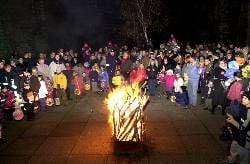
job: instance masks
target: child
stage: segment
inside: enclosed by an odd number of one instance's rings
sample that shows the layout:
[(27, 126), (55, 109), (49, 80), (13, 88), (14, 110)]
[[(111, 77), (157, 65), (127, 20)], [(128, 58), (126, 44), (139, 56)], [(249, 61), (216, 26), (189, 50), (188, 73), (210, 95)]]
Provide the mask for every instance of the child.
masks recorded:
[(181, 74), (182, 70), (182, 66), (181, 63), (177, 63), (176, 67), (175, 67), (174, 71), (175, 75), (177, 73)]
[(38, 107), (35, 104), (35, 97), (32, 91), (31, 91), (29, 86), (27, 85), (23, 91), (23, 96), (22, 94), (23, 99), (26, 103), (24, 105), (24, 110), (26, 111), (27, 117), (27, 121), (33, 121), (35, 116), (34, 111), (35, 109), (36, 111)]
[(2, 144), (8, 141), (4, 138), (3, 137), (3, 132), (2, 134), (3, 130), (3, 126), (2, 128), (3, 122), (3, 113), (4, 115), (3, 110), (3, 105), (5, 100), (4, 99), (3, 100), (1, 96), (0, 99), (0, 144)]
[(206, 110), (207, 110), (207, 109), (211, 111), (212, 109), (212, 98), (213, 84), (212, 80), (209, 80), (207, 85), (206, 90), (207, 91), (205, 97), (205, 105), (203, 109)]
[(79, 75), (79, 74), (75, 72), (73, 73), (73, 77), (72, 84), (74, 89), (74, 93), (77, 97), (78, 96), (82, 95), (82, 93), (84, 89), (83, 80), (83, 76)]
[(98, 82), (98, 73), (96, 69), (97, 68), (93, 66), (91, 71), (90, 74), (91, 86), (92, 92), (97, 92), (98, 90), (98, 84), (97, 86)]
[(121, 86), (123, 83), (124, 79), (125, 78), (121, 75), (120, 70), (117, 70), (115, 75), (112, 79), (112, 84), (116, 87)]
[(46, 97), (48, 96), (46, 96), (48, 93), (47, 86), (46, 88), (45, 82), (42, 75), (38, 75), (38, 79), (40, 83), (40, 86), (38, 94), (39, 98), (39, 107), (40, 111), (46, 111)]
[(57, 73), (53, 76), (54, 90), (54, 96), (56, 104), (56, 105), (60, 105), (60, 101), (64, 100), (65, 103), (66, 98), (67, 100), (66, 95), (67, 83), (67, 79), (65, 75), (61, 70), (62, 69), (57, 69)]
[(184, 86), (184, 81), (180, 74), (178, 72), (176, 75), (176, 78), (174, 82), (174, 86), (175, 98), (175, 102), (186, 107), (186, 106), (188, 103), (186, 90)]
[(168, 100), (172, 95), (173, 97), (173, 94), (174, 82), (176, 78), (174, 74), (173, 75), (173, 70), (169, 69), (171, 70), (167, 70), (165, 77), (165, 86), (167, 97)]
[(100, 82), (100, 86), (102, 90), (108, 89), (109, 87), (109, 76), (107, 72), (104, 67), (105, 66), (101, 66), (101, 70), (98, 76), (98, 78)]
[(89, 82), (90, 80), (90, 74), (91, 70), (89, 66), (89, 63), (87, 62), (85, 62), (84, 65), (83, 69), (84, 67), (84, 73), (83, 74), (85, 75), (83, 75), (86, 82)]
[(46, 87), (48, 91), (48, 93), (46, 97), (46, 105), (50, 107), (54, 105), (53, 90), (54, 89), (53, 86), (53, 82), (50, 78), (46, 77), (45, 83), (46, 85)]
[(157, 89), (158, 91), (159, 97), (165, 96), (166, 95), (165, 92), (166, 94), (165, 89), (165, 68), (164, 66), (160, 72), (159, 71), (158, 78), (158, 83), (159, 85)]
[(174, 81), (174, 92), (177, 93), (182, 93), (182, 88), (181, 88), (184, 84), (184, 80), (183, 79), (179, 73), (176, 73), (176, 79)]
[(9, 89), (7, 85), (6, 85), (2, 87), (1, 88), (1, 98), (3, 101), (3, 105), (2, 109), (3, 107), (4, 118), (7, 118), (8, 120), (12, 120), (12, 113), (14, 112), (15, 102), (15, 96), (13, 92)]

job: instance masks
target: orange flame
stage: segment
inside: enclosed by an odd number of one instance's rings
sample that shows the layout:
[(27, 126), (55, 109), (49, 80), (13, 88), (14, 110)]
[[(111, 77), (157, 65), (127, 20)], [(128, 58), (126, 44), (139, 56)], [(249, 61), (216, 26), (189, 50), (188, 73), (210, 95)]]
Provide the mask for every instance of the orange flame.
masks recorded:
[[(109, 117), (108, 121), (113, 130), (113, 134), (116, 138), (117, 139), (123, 141), (134, 141), (138, 140), (139, 137), (140, 140), (142, 129), (142, 124), (140, 120), (143, 106), (145, 105), (148, 99), (148, 97), (144, 95), (141, 94), (141, 90), (139, 86), (139, 81), (135, 81), (130, 84), (120, 86), (109, 93), (107, 98), (106, 101), (108, 107), (109, 113)], [(135, 138), (135, 133), (137, 133), (137, 138)]]

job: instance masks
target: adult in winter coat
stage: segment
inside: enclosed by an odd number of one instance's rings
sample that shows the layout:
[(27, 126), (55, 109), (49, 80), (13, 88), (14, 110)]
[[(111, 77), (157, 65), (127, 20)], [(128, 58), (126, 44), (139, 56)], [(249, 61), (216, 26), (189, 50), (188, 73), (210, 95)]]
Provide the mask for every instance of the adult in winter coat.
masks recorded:
[(209, 58), (206, 58), (204, 63), (205, 65), (204, 70), (201, 74), (200, 79), (200, 88), (201, 94), (200, 92), (201, 96), (201, 103), (203, 106), (205, 102), (205, 98), (207, 94), (207, 86), (209, 82), (212, 78), (212, 73), (211, 62)]
[(225, 110), (227, 102), (226, 99), (226, 94), (227, 88), (225, 84), (225, 83), (227, 79), (224, 75), (225, 73), (226, 67), (227, 69), (226, 62), (224, 60), (220, 60), (219, 62), (219, 66), (214, 69), (214, 76), (213, 80), (214, 82), (214, 86), (212, 94), (212, 115), (215, 111), (216, 107), (220, 106), (222, 110), (222, 114), (225, 114)]
[[(244, 144), (242, 145), (236, 141), (233, 141), (231, 145), (230, 152), (231, 153), (229, 157), (228, 158), (228, 162), (233, 163), (249, 164), (250, 162), (250, 153), (249, 155), (250, 147), (250, 93), (249, 91), (243, 94), (242, 102), (242, 105), (244, 105), (247, 111), (247, 113), (246, 118), (242, 119), (244, 121), (238, 122), (237, 122), (233, 116), (228, 114), (227, 122), (235, 126), (235, 127), (243, 132), (244, 131), (246, 135), (245, 140), (246, 140)], [(237, 160), (238, 158), (238, 162)]]
[(144, 81), (146, 78), (146, 70), (142, 62), (139, 66), (139, 67), (133, 69), (130, 74), (130, 82), (136, 82), (140, 83)]
[(73, 86), (71, 82), (73, 78), (73, 71), (68, 61), (67, 63), (66, 61), (65, 66), (65, 70), (63, 72), (67, 79), (67, 87), (66, 91), (67, 97), (69, 100), (72, 99), (73, 87)]
[(51, 70), (51, 74), (52, 76), (58, 71), (56, 70), (64, 71), (65, 70), (65, 66), (62, 59), (60, 59), (60, 55), (58, 54), (55, 55), (55, 60), (51, 62), (49, 66)]
[(235, 72), (234, 74), (234, 78), (235, 80), (232, 85), (231, 85), (227, 94), (227, 98), (231, 101), (230, 106), (231, 112), (231, 116), (232, 114), (234, 118), (239, 118), (240, 114), (240, 105), (242, 97), (242, 94), (244, 91), (242, 78), (241, 78), (242, 76), (240, 72)]
[(197, 94), (199, 81), (200, 75), (199, 71), (198, 66), (195, 60), (195, 56), (191, 55), (189, 58), (189, 64), (188, 62), (184, 70), (184, 73), (186, 73), (188, 78), (187, 91), (188, 89), (189, 102), (191, 105), (196, 106), (197, 102)]
[(133, 68), (133, 64), (130, 58), (129, 59), (129, 55), (126, 51), (123, 55), (122, 63), (121, 64), (121, 72), (124, 77), (125, 81), (129, 80), (129, 75)]
[(46, 63), (45, 65), (45, 61), (44, 58), (40, 58), (38, 62), (37, 69), (38, 69), (38, 73), (42, 75), (43, 75), (44, 79), (47, 77), (51, 79), (52, 79), (52, 73), (50, 68)]
[(109, 76), (109, 83), (112, 84), (111, 80), (115, 74), (117, 61), (115, 55), (115, 53), (114, 52), (110, 52), (110, 55), (109, 53), (106, 59), (106, 67), (107, 65), (106, 69)]
[(4, 84), (4, 83), (8, 85), (10, 87), (15, 90), (20, 91), (20, 78), (17, 73), (12, 70), (11, 66), (7, 64), (4, 68), (3, 75), (3, 80), (2, 84)]
[(150, 64), (147, 68), (148, 85), (148, 89), (150, 96), (155, 96), (156, 92), (157, 76), (158, 72), (158, 68), (155, 63), (155, 60), (151, 60)]

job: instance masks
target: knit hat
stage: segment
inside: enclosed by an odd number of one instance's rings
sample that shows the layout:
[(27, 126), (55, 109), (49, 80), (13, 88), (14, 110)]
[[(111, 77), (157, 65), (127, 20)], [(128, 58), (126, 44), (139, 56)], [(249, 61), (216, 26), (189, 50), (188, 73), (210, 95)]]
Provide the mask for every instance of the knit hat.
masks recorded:
[(244, 93), (243, 96), (247, 97), (250, 101), (250, 91), (248, 91)]
[(170, 69), (166, 71), (166, 74), (169, 75), (173, 75), (173, 71), (174, 70)]

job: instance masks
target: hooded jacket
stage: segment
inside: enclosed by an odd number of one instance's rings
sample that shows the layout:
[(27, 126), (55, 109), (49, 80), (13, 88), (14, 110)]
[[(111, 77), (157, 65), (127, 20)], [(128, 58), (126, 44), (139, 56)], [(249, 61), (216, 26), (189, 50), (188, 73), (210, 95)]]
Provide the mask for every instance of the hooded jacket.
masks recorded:
[(59, 88), (66, 90), (67, 88), (67, 79), (64, 73), (60, 72), (62, 73), (57, 73), (53, 76), (54, 88), (58, 88), (57, 87), (59, 84)]

